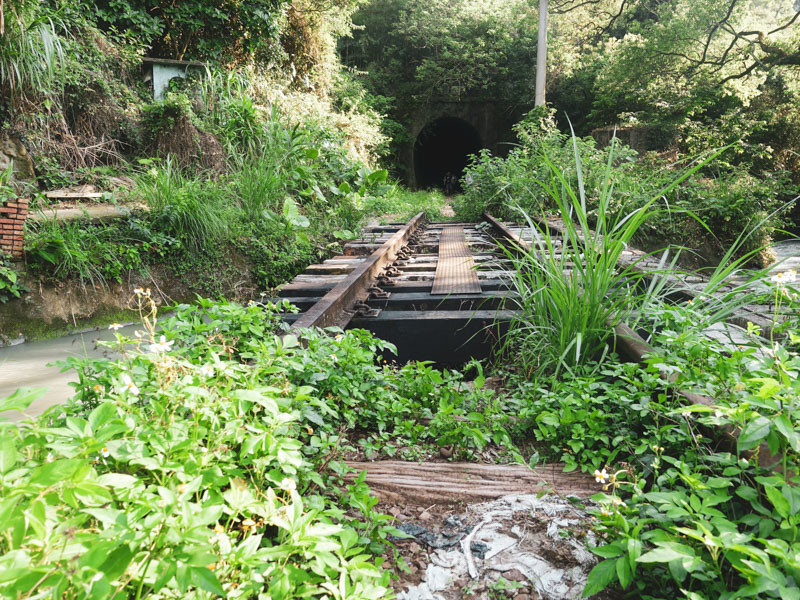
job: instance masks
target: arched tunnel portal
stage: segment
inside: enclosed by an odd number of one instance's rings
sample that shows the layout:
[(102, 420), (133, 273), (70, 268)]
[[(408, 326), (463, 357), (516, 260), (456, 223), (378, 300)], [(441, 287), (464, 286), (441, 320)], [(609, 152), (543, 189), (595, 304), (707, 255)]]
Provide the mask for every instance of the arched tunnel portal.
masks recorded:
[(484, 146), (479, 133), (475, 127), (465, 120), (454, 117), (441, 117), (427, 124), (420, 132), (414, 144), (414, 168), (417, 188), (444, 187), (443, 181), (446, 174), (451, 173), (460, 179), (467, 164), (469, 155), (478, 153)]

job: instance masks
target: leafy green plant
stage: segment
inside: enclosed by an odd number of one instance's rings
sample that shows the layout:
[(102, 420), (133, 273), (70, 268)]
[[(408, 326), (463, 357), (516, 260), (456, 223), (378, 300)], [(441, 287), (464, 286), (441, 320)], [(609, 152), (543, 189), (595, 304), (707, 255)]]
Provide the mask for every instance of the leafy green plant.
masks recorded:
[[(544, 153), (538, 158), (547, 166), (549, 178), (537, 182), (557, 208), (565, 229), (559, 237), (545, 224), (533, 221), (529, 215), (521, 211), (534, 235), (531, 249), (508, 247), (503, 250), (514, 266), (512, 286), (517, 314), (503, 342), (504, 350), (513, 351), (529, 374), (569, 369), (601, 354), (612, 327), (627, 317), (657, 291), (658, 287), (644, 287), (644, 295), (636, 289), (644, 275), (634, 267), (618, 268), (619, 258), (638, 230), (656, 210), (655, 206), (662, 193), (656, 194), (646, 204), (631, 207), (630, 212), (611, 209), (616, 192), (613, 161), (613, 142), (599, 191), (595, 226), (592, 230), (580, 155), (577, 140), (572, 138), (577, 186), (573, 187), (563, 170)], [(664, 193), (675, 187), (700, 167), (696, 166), (666, 186)]]
[[(697, 390), (713, 398), (716, 405), (669, 406), (658, 408), (672, 429), (692, 438), (683, 444), (662, 443), (663, 437), (630, 438), (651, 445), (649, 468), (629, 467), (616, 472), (611, 467), (594, 472), (606, 491), (594, 497), (603, 507), (597, 514), (605, 542), (593, 551), (603, 559), (590, 575), (584, 595), (589, 596), (614, 583), (641, 597), (666, 598), (681, 595), (688, 598), (791, 598), (800, 596), (794, 575), (797, 567), (792, 554), (800, 523), (795, 475), (800, 455), (800, 424), (796, 420), (797, 372), (800, 362), (794, 347), (797, 336), (793, 334), (783, 343), (763, 347), (754, 333), (751, 344), (731, 348), (696, 333), (697, 307), (675, 307), (662, 313), (662, 328), (654, 340), (657, 351), (648, 361), (648, 373), (667, 371), (676, 375), (669, 388)], [(736, 435), (735, 441), (720, 442), (719, 433), (723, 428)], [(791, 289), (786, 297), (794, 303)], [(616, 457), (624, 465), (625, 456)]]
[(143, 108), (142, 125), (149, 137), (154, 138), (159, 132), (171, 130), (181, 118), (195, 119), (191, 102), (187, 94), (170, 92), (164, 99), (147, 104)]
[(20, 298), (25, 288), (19, 280), (19, 274), (7, 261), (6, 257), (0, 253), (0, 302), (4, 303), (11, 298)]
[(64, 61), (64, 51), (57, 13), (51, 12), (47, 6), (35, 1), (27, 0), (9, 0), (0, 9), (4, 23), (8, 26), (4, 32), (4, 43), (0, 49), (0, 88), (8, 94), (8, 98), (17, 103), (23, 99), (38, 94), (56, 93), (60, 83), (60, 68)]
[(59, 222), (54, 214), (50, 219), (42, 218), (33, 224), (30, 220), (25, 224), (29, 232), (25, 239), (26, 252), (41, 263), (49, 263), (54, 278), (63, 278), (76, 277), (84, 284), (101, 287), (105, 285), (105, 279), (102, 274), (100, 265), (92, 257), (90, 248), (86, 243), (86, 233), (76, 221)]

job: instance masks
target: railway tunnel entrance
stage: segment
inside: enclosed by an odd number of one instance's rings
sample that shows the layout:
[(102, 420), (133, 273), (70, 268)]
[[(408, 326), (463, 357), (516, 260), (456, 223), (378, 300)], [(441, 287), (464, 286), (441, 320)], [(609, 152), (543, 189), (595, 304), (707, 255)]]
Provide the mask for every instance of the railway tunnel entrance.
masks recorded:
[(414, 145), (414, 164), (417, 186), (421, 188), (444, 187), (443, 181), (446, 174), (450, 172), (460, 179), (467, 164), (469, 155), (478, 153), (484, 146), (479, 133), (468, 121), (454, 117), (441, 117), (427, 124), (418, 135)]

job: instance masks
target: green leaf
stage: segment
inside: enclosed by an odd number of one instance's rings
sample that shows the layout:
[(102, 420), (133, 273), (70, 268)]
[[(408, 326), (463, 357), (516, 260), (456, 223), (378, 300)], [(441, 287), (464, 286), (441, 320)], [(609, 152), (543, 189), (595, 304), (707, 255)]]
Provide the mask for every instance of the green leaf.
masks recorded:
[(30, 481), (32, 484), (36, 484), (48, 487), (58, 482), (67, 480), (72, 478), (84, 462), (82, 459), (70, 459), (68, 460), (58, 460), (42, 465), (33, 471)]
[(682, 544), (670, 542), (663, 542), (656, 548), (644, 554), (636, 560), (641, 563), (668, 562), (678, 559), (694, 558), (695, 554), (692, 548)]
[(800, 437), (793, 427), (789, 419), (784, 415), (780, 413), (774, 420), (777, 429), (788, 442), (794, 452), (800, 453)]
[(115, 580), (122, 576), (133, 559), (134, 555), (130, 548), (127, 544), (123, 544), (114, 550), (103, 563), (99, 569), (106, 574), (107, 578), (111, 581)]
[(616, 579), (617, 575), (616, 566), (617, 560), (612, 559), (601, 562), (593, 568), (588, 577), (586, 585), (582, 593), (582, 597), (585, 598), (600, 592)]
[(789, 500), (784, 496), (778, 488), (769, 486), (765, 486), (764, 489), (769, 500), (773, 505), (775, 509), (783, 518), (787, 518), (791, 513)]
[(756, 489), (750, 486), (743, 485), (736, 489), (736, 495), (744, 499), (752, 502), (758, 499), (758, 493)]
[(369, 184), (381, 183), (387, 180), (388, 175), (388, 171), (384, 169), (371, 172), (366, 178), (366, 182)]
[(740, 451), (751, 449), (755, 447), (769, 434), (770, 430), (771, 421), (765, 417), (760, 416), (747, 424), (740, 433), (738, 440), (738, 447)]
[(116, 414), (116, 405), (108, 400), (95, 408), (90, 414), (88, 418), (88, 423), (93, 433), (96, 433), (101, 426), (113, 418)]
[(118, 473), (109, 473), (100, 476), (98, 479), (99, 484), (116, 489), (123, 489), (131, 487), (139, 481), (136, 477), (130, 475)]
[(3, 435), (0, 439), (0, 473), (4, 474), (9, 472), (16, 464), (17, 460), (17, 452), (15, 440), (11, 435)]
[(590, 547), (589, 550), (594, 554), (603, 558), (615, 558), (619, 556), (624, 552), (617, 542), (608, 545), (595, 547)]
[(205, 567), (187, 567), (189, 571), (189, 578), (191, 583), (204, 590), (213, 594), (224, 597), (225, 593), (216, 576), (212, 571)]
[(45, 394), (48, 388), (33, 388), (23, 387), (18, 389), (9, 396), (0, 401), (0, 412), (11, 410), (24, 411), (33, 402)]
[(618, 580), (623, 588), (627, 588), (630, 584), (633, 578), (633, 573), (632, 575), (630, 564), (626, 556), (622, 556), (617, 559), (616, 564), (616, 571)]

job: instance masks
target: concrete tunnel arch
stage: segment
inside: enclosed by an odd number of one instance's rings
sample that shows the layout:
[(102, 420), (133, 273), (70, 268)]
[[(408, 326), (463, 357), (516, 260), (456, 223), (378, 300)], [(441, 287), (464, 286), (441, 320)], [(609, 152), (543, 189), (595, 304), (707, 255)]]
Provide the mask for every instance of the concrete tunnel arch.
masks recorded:
[(468, 163), (469, 155), (478, 153), (484, 146), (478, 130), (466, 120), (455, 117), (440, 117), (430, 122), (421, 130), (414, 143), (414, 169), (417, 188), (443, 187), (443, 180), (446, 173), (451, 172), (460, 178)]

